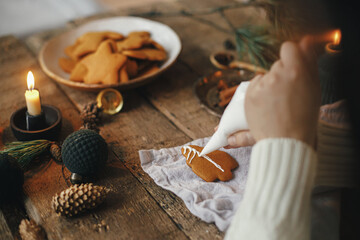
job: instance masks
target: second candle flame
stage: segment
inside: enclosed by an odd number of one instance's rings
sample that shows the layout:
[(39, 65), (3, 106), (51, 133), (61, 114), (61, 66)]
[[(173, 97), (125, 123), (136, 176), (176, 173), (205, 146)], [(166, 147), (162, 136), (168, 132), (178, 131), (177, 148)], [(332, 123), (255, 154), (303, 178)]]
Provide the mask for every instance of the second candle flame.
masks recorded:
[(32, 72), (30, 70), (27, 75), (27, 82), (28, 90), (32, 91), (34, 88), (35, 83), (34, 78), (34, 76)]
[(341, 31), (340, 30), (336, 30), (334, 34), (334, 40), (333, 44), (335, 45), (339, 45), (341, 40)]

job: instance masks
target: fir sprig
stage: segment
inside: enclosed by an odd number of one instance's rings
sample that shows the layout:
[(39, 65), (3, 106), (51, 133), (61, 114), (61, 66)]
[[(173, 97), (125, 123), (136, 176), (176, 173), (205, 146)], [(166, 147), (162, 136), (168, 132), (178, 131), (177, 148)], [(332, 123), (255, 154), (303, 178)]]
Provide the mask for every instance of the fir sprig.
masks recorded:
[(5, 146), (5, 150), (3, 152), (7, 153), (16, 159), (22, 169), (26, 169), (28, 165), (33, 159), (41, 154), (47, 150), (54, 142), (47, 140), (32, 140), (34, 141), (20, 142), (14, 142), (10, 143)]
[(253, 64), (259, 65), (265, 68), (269, 68), (270, 66), (278, 57), (276, 53), (276, 50), (279, 44), (271, 34), (267, 32), (263, 26), (244, 26), (244, 27), (236, 29), (235, 33), (235, 37), (238, 56), (241, 59), (248, 57)]

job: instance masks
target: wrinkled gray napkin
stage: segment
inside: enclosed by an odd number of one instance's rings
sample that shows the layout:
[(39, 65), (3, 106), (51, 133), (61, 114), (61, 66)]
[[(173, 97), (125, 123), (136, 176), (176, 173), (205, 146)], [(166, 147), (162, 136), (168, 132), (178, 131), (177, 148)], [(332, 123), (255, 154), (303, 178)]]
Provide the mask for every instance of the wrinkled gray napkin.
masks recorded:
[[(251, 147), (247, 147), (234, 149), (219, 149), (228, 153), (239, 163), (239, 167), (233, 171), (234, 178), (227, 182), (206, 182), (196, 175), (186, 163), (186, 159), (181, 153), (182, 146), (177, 147), (157, 150), (140, 150), (139, 153), (141, 164), (144, 171), (161, 187), (174, 193), (182, 199), (190, 211), (192, 213), (204, 221), (210, 223), (214, 222), (221, 231), (225, 231), (228, 227), (232, 219), (243, 196), (248, 172)], [(193, 141), (184, 145), (193, 145), (204, 146), (210, 138), (205, 138)]]

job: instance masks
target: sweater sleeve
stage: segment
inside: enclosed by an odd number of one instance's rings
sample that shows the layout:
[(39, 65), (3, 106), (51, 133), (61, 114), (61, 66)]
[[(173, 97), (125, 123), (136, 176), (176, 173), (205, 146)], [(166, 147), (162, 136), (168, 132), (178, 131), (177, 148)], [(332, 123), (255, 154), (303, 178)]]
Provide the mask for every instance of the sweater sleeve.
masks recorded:
[(280, 239), (305, 240), (310, 238), (310, 201), (311, 191), (313, 186), (317, 160), (315, 152), (311, 147), (300, 141), (294, 139), (280, 138), (274, 139), (265, 139), (258, 142), (253, 148), (252, 152), (249, 172), (244, 197), (238, 209), (226, 234), (225, 239), (245, 239), (249, 240), (270, 239)]

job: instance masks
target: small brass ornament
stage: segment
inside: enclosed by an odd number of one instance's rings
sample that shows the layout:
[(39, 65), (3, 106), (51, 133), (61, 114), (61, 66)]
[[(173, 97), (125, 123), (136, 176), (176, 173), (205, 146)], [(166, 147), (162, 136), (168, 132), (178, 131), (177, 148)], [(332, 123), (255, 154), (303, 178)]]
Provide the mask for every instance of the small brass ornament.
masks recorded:
[(120, 92), (116, 90), (111, 88), (109, 88), (102, 90), (97, 96), (97, 107), (102, 108), (103, 112), (108, 114), (113, 115), (121, 111), (121, 110), (123, 106), (123, 98)]

